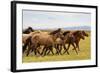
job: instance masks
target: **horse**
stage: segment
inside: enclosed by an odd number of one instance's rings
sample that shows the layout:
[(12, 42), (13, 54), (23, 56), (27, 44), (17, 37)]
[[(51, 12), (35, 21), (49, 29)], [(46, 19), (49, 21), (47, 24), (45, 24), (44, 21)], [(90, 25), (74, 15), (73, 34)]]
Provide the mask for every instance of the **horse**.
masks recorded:
[(33, 35), (41, 32), (42, 31), (33, 31), (35, 32), (31, 32), (28, 34), (22, 34), (22, 38), (23, 48), (23, 54), (26, 49), (27, 46), (29, 49), (30, 45), (30, 40)]
[(27, 29), (23, 30), (24, 35), (25, 34), (30, 34), (28, 33), (35, 31), (31, 28), (33, 27), (28, 27)]
[(22, 38), (23, 50), (23, 54), (25, 51), (27, 46), (29, 46), (29, 39), (32, 37), (28, 34), (22, 34)]
[(76, 53), (77, 55), (78, 53), (78, 52), (74, 44), (75, 43), (79, 40), (82, 39), (84, 40), (85, 39), (83, 34), (82, 31), (73, 31), (75, 32), (71, 32), (66, 35), (65, 33), (65, 38), (64, 38), (66, 42), (64, 43), (68, 44), (68, 46), (64, 53), (68, 52), (70, 45), (72, 45), (73, 46)]
[[(39, 54), (45, 56), (48, 50), (54, 55), (53, 48), (52, 47), (54, 46), (55, 40), (59, 37), (61, 37), (61, 29), (58, 29), (49, 33), (46, 33), (42, 32), (33, 36), (32, 37), (30, 41), (31, 41), (31, 46), (27, 53), (27, 57), (29, 55), (29, 51), (33, 49), (33, 50), (35, 54), (36, 55), (38, 51)], [(42, 51), (41, 54), (39, 52), (37, 49), (37, 48), (41, 46), (44, 46)]]
[(23, 54), (26, 49), (27, 45), (29, 45), (29, 41), (27, 41), (31, 38), (29, 37), (31, 36), (27, 35), (34, 31), (32, 28), (33, 27), (28, 27), (27, 29), (23, 30), (22, 38), (23, 46)]
[[(88, 36), (84, 31), (75, 31), (76, 32), (66, 31), (63, 33), (64, 36), (63, 38), (57, 38), (55, 42), (56, 54), (62, 54), (61, 51), (63, 49), (66, 50), (67, 54), (69, 55), (69, 53), (68, 50), (66, 49), (66, 46), (64, 45), (69, 44), (68, 46), (68, 49), (69, 49), (70, 45), (71, 44), (74, 48), (75, 51), (76, 51), (77, 54), (79, 53), (77, 51), (75, 46), (74, 43), (76, 44), (78, 40), (78, 39), (84, 39), (84, 36), (83, 35)], [(82, 34), (84, 34), (82, 35)]]
[[(79, 50), (80, 52), (79, 43), (81, 39), (82, 38), (79, 38), (75, 40), (76, 48), (78, 48), (78, 52)], [(85, 31), (81, 31), (81, 32), (83, 35), (84, 36), (88, 37), (88, 35)]]
[[(63, 36), (62, 38), (57, 38), (55, 42), (56, 54), (57, 54), (60, 55), (58, 54), (62, 55), (61, 51), (63, 47), (66, 51), (65, 40), (64, 37), (66, 35), (71, 32), (69, 31), (67, 31), (62, 34)], [(66, 50), (67, 53), (69, 56), (69, 52), (67, 51)]]

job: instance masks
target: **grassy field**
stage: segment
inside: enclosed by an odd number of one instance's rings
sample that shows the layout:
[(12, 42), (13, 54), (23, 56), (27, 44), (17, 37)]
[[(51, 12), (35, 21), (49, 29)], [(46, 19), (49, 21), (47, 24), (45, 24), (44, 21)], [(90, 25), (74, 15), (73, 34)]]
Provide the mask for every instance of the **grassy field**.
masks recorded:
[[(81, 40), (80, 43), (80, 50), (78, 56), (74, 50), (71, 49), (73, 49), (72, 45), (69, 50), (70, 55), (67, 54), (67, 53), (63, 55), (48, 55), (43, 57), (39, 56), (40, 57), (34, 56), (34, 53), (30, 54), (28, 57), (24, 56), (22, 58), (22, 62), (25, 63), (35, 62), (39, 62), (52, 61), (65, 61), (78, 60), (84, 60), (91, 59), (91, 48), (90, 44), (91, 40), (90, 42), (91, 37), (90, 39), (91, 35), (90, 37), (90, 32), (86, 32), (89, 34), (89, 37), (85, 37), (85, 40)], [(66, 46), (67, 46), (67, 45), (66, 44)]]

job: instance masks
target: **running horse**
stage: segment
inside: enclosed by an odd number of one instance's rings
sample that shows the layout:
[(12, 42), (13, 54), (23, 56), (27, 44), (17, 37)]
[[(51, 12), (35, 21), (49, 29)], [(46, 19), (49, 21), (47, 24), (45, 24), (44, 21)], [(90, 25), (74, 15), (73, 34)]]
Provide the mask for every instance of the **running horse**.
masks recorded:
[[(65, 49), (64, 53), (68, 52), (70, 45), (72, 45), (73, 46), (76, 53), (78, 54), (78, 52), (76, 48), (78, 47), (79, 50), (79, 45), (80, 39), (84, 39), (83, 40), (85, 39), (84, 36), (89, 36), (85, 34), (84, 31), (75, 31), (73, 32), (68, 33), (70, 34), (65, 35), (65, 38), (66, 42), (64, 43), (68, 44), (68, 46), (66, 50)], [(76, 47), (75, 45), (76, 43)], [(74, 45), (74, 43), (75, 43), (75, 44)]]
[[(31, 43), (30, 47), (27, 52), (27, 57), (29, 54), (31, 50), (32, 53), (32, 50), (35, 54), (35, 55), (39, 54), (43, 56), (45, 56), (48, 50), (49, 51), (54, 55), (53, 48), (51, 47), (54, 47), (55, 40), (60, 37), (61, 37), (61, 29), (60, 28), (58, 29), (53, 31), (49, 33), (45, 33), (43, 32), (36, 34), (35, 35), (31, 37), (30, 42)], [(38, 49), (40, 46), (44, 46), (41, 53), (38, 51)]]
[[(75, 39), (76, 48), (78, 48), (78, 52), (79, 50), (80, 52), (79, 43), (81, 39), (80, 37), (77, 37), (76, 41)], [(89, 36), (85, 31), (81, 31), (81, 32), (83, 35), (84, 36), (88, 37)]]

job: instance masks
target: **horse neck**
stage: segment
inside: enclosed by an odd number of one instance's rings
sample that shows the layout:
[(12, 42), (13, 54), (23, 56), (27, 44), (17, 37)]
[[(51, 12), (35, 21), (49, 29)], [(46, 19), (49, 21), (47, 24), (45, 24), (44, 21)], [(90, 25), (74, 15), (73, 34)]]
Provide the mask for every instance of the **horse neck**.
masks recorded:
[(74, 36), (76, 40), (76, 41), (80, 41), (81, 38), (76, 34), (75, 36), (74, 34)]

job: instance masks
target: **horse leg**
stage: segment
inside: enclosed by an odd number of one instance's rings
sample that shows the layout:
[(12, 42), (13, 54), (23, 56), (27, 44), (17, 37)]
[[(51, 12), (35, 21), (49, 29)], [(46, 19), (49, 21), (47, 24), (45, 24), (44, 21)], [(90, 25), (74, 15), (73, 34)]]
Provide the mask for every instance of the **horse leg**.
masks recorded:
[(54, 55), (52, 46), (50, 46), (49, 49), (53, 55)]
[(23, 47), (23, 53), (24, 53), (27, 47), (28, 43), (29, 42), (26, 42)]
[(27, 45), (30, 52), (31, 41), (31, 37), (29, 37), (26, 41), (25, 45), (23, 47), (23, 52), (24, 54), (24, 50), (25, 52)]
[(48, 48), (46, 46), (44, 53), (43, 57), (44, 56), (45, 56), (48, 50)]
[(48, 50), (47, 55), (51, 54), (50, 53), (50, 50)]
[[(69, 43), (68, 46), (67, 50), (65, 47), (64, 49), (65, 51), (63, 54), (67, 53), (65, 52), (69, 53), (68, 51), (71, 43)], [(64, 44), (64, 46), (65, 46), (65, 45)]]
[(33, 47), (33, 43), (32, 46), (30, 43), (29, 48), (31, 45), (31, 53), (34, 51), (32, 47)]
[(57, 52), (58, 56), (60, 53), (61, 45), (58, 45), (57, 50), (58, 54)]
[[(75, 43), (76, 47), (77, 49), (78, 47), (78, 51), (80, 51), (79, 44), (80, 43)], [(75, 50), (74, 47), (73, 50)]]
[(79, 44), (80, 43), (76, 43), (76, 45), (78, 49), (78, 51), (80, 51)]
[(32, 49), (32, 45), (30, 48), (28, 48), (26, 56), (28, 56), (31, 49)]
[(45, 50), (45, 55), (49, 55), (50, 53), (50, 51), (47, 47)]
[[(57, 47), (56, 49), (57, 45), (54, 46), (56, 50), (56, 54), (57, 52)], [(50, 49), (48, 49), (47, 56), (50, 52)], [(53, 47), (52, 46), (52, 48), (53, 48)]]
[(74, 48), (75, 51), (78, 55), (78, 53), (74, 44), (75, 43), (71, 43)]
[(45, 52), (46, 48), (46, 47), (47, 46), (44, 46), (42, 51), (41, 54), (42, 56), (44, 52)]
[(62, 55), (61, 50), (62, 50), (62, 46), (60, 45), (59, 44), (58, 54)]
[(24, 53), (26, 49), (25, 44), (23, 47), (23, 53)]
[(39, 50), (41, 49), (41, 48), (39, 44), (36, 46), (36, 54), (37, 52), (40, 56), (41, 54)]
[(33, 49), (31, 49), (31, 52), (33, 52)]
[(55, 55), (56, 54), (58, 53), (57, 48), (57, 43), (54, 47), (56, 51)]
[(67, 53), (69, 56), (69, 54), (68, 50), (70, 45), (69, 45), (67, 50), (65, 45), (63, 45), (64, 51), (65, 49)]
[(59, 50), (60, 55), (62, 55), (61, 51), (63, 47), (62, 46), (61, 44)]
[(35, 46), (34, 50), (34, 54), (37, 55), (37, 48)]
[(42, 54), (40, 52), (37, 48), (37, 52), (40, 56)]
[(57, 49), (56, 47), (57, 51), (56, 55), (57, 53), (59, 56), (60, 51), (59, 53), (60, 45), (57, 45)]
[(56, 50), (56, 54), (60, 55), (59, 54), (59, 45), (57, 44), (55, 48)]
[[(75, 42), (75, 46), (77, 49), (77, 44)], [(76, 50), (74, 48), (74, 46), (72, 50)], [(72, 46), (73, 46), (73, 45), (72, 44)]]

